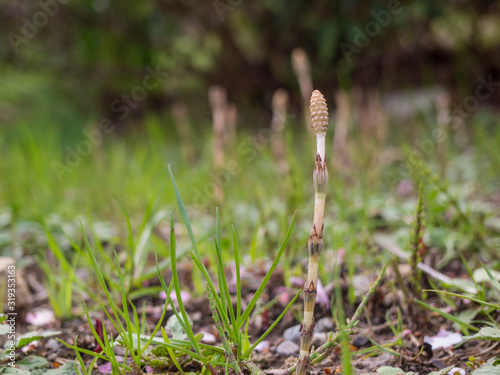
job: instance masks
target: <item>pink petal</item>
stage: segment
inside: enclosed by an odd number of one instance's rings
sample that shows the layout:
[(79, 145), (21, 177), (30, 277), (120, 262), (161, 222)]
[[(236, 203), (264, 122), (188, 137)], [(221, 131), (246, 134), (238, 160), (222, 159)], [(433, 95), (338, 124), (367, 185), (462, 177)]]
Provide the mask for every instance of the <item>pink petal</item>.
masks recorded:
[[(185, 291), (181, 291), (180, 294), (181, 294), (181, 298), (184, 303), (190, 300), (191, 296), (191, 295), (189, 292)], [(175, 292), (176, 291), (172, 291), (170, 297), (173, 302), (177, 302), (177, 296)], [(159, 294), (159, 298), (166, 300), (166, 293), (163, 291), (162, 290)]]
[(108, 362), (103, 365), (98, 366), (99, 372), (103, 374), (113, 373), (112, 372), (112, 367), (111, 362)]
[(320, 280), (318, 280), (317, 289), (316, 303), (324, 305), (325, 307), (329, 307), (330, 305), (330, 299), (327, 294)]
[(33, 325), (39, 326), (43, 326), (50, 323), (54, 321), (54, 313), (52, 310), (44, 309), (42, 310), (38, 310), (34, 312), (28, 312), (26, 316), (26, 322), (27, 322)]
[(448, 331), (442, 328), (437, 335), (432, 337), (426, 336), (424, 338), (424, 342), (430, 344), (433, 350), (440, 348), (447, 348), (451, 346), (455, 345), (461, 342), (463, 338), (461, 334), (459, 333)]

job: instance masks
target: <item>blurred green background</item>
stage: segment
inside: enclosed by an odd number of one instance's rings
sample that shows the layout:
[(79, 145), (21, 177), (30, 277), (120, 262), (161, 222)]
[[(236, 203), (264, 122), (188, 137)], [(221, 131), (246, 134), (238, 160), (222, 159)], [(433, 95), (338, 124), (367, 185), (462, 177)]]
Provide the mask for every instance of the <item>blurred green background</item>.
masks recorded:
[[(147, 94), (147, 98), (118, 126), (140, 127), (149, 112), (164, 114), (175, 100), (188, 101), (190, 114), (197, 120), (196, 127), (205, 128), (209, 112), (206, 91), (211, 84), (220, 84), (227, 88), (230, 98), (240, 108), (242, 126), (260, 128), (259, 123), (270, 119), (270, 98), (275, 89), (284, 86), (291, 94), (295, 113), (300, 109), (299, 89), (290, 60), (291, 51), (298, 46), (305, 50), (311, 62), (314, 85), (328, 96), (339, 87), (347, 89), (355, 85), (383, 90), (405, 89), (418, 86), (441, 84), (464, 95), (469, 93), (479, 75), (489, 73), (498, 74), (500, 66), (500, 1), (438, 1), (430, 0), (408, 1), (361, 1), (357, 0), (284, 2), (269, 0), (164, 1), (64, 0), (14, 1), (0, 1), (0, 23), (3, 37), (0, 43), (1, 66), (0, 87), (0, 119), (5, 126), (13, 126), (19, 119), (69, 128), (81, 128), (88, 122), (104, 116), (116, 116), (111, 107), (114, 100), (127, 93), (142, 81), (147, 66), (169, 73), (163, 83)], [(364, 29), (377, 12), (385, 11), (391, 5), (399, 10), (366, 46), (346, 60), (340, 45), (343, 41), (353, 46), (359, 28)], [(498, 92), (490, 100), (499, 99)]]
[[(294, 48), (302, 48), (309, 58), (313, 85), (324, 93), (332, 114), (332, 129), (328, 134), (327, 145), (331, 145), (335, 130), (336, 94), (341, 90), (355, 97), (358, 92), (404, 98), (396, 107), (417, 101), (411, 93), (440, 86), (450, 92), (452, 105), (473, 94), (480, 77), (500, 81), (500, 1), (356, 1), (350, 0), (328, 1), (223, 0), (207, 1), (50, 0), (28, 1), (0, 0), (0, 26), (3, 37), (0, 42), (0, 244), (8, 255), (29, 241), (28, 250), (45, 244), (43, 224), (51, 230), (79, 235), (79, 218), (118, 223), (125, 234), (124, 208), (136, 227), (146, 213), (175, 205), (166, 170), (166, 163), (171, 163), (188, 209), (196, 203), (196, 193), (212, 185), (212, 121), (207, 92), (214, 83), (226, 88), (229, 100), (238, 108), (238, 143), (227, 149), (227, 160), (236, 159), (242, 171), (225, 189), (226, 200), (221, 210), (226, 224), (237, 223), (249, 231), (241, 236), (255, 249), (261, 247), (261, 228), (277, 243), (294, 209), (303, 210), (300, 236), (307, 237), (313, 193), (310, 178), (314, 140), (306, 134), (299, 83), (293, 69), (291, 55)], [(332, 162), (331, 207), (328, 212), (355, 231), (378, 226), (378, 210), (391, 208), (387, 196), (394, 200), (395, 209), (411, 213), (413, 204), (399, 205), (406, 198), (393, 194), (399, 182), (412, 176), (399, 172), (405, 162), (400, 147), (430, 138), (437, 123), (435, 109), (414, 119), (389, 119), (387, 137), (377, 144), (370, 135), (360, 135), (363, 121), (372, 116), (361, 107), (352, 107), (354, 120), (347, 139), (351, 163), (346, 171), (336, 171)], [(469, 120), (472, 125), (449, 137), (445, 151), (450, 162), (447, 174), (454, 182), (480, 182), (488, 186), (498, 179), (497, 168), (500, 158), (494, 146), (500, 137), (493, 114), (500, 102), (500, 90), (493, 91)], [(270, 128), (272, 113), (271, 98), (277, 88), (285, 88), (291, 96), (285, 134), (290, 174), (279, 179), (270, 146), (255, 140), (257, 131)], [(195, 161), (183, 157), (187, 144), (181, 140), (172, 109), (175, 103), (185, 103)], [(192, 211), (204, 233), (211, 233), (216, 201), (209, 199), (204, 212)], [(246, 142), (253, 145), (256, 157), (246, 158), (237, 147)], [(436, 154), (423, 155), (425, 164), (438, 171), (439, 160)], [(466, 162), (458, 157), (476, 141), (480, 154), (468, 154)], [(80, 145), (94, 134), (98, 141), (89, 151)], [(118, 234), (102, 223), (101, 238)], [(440, 205), (434, 216), (439, 221), (447, 206)], [(383, 177), (389, 167), (395, 172), (389, 178)], [(401, 226), (397, 214), (393, 225)]]
[[(369, 1), (349, 0), (326, 1), (226, 0), (193, 1), (67, 0), (0, 0), (0, 225), (0, 256), (14, 257), (20, 269), (26, 269), (44, 282), (57, 317), (73, 317), (73, 293), (90, 296), (99, 289), (92, 280), (89, 257), (83, 253), (85, 232), (108, 284), (117, 292), (120, 285), (114, 262), (116, 252), (126, 275), (127, 294), (131, 299), (158, 295), (156, 255), (165, 273), (170, 265), (170, 215), (172, 211), (180, 254), (186, 254), (191, 245), (176, 206), (176, 199), (166, 165), (170, 163), (202, 255), (214, 255), (215, 211), (218, 206), (222, 224), (222, 249), (225, 261), (233, 259), (233, 223), (245, 267), (261, 274), (280, 246), (295, 210), (296, 222), (279, 269), (285, 285), (291, 289), (293, 276), (304, 275), (314, 204), (314, 188), (311, 179), (315, 156), (315, 138), (307, 129), (308, 108), (304, 103), (314, 88), (323, 92), (331, 115), (326, 140), (326, 159), (330, 176), (326, 194), (324, 249), (318, 277), (324, 285), (332, 285), (335, 267), (343, 262), (342, 271), (351, 280), (362, 272), (376, 273), (394, 257), (379, 241), (382, 234), (408, 254), (421, 245), (409, 246), (420, 186), (426, 218), (424, 243), (438, 271), (451, 270), (454, 275), (467, 274), (459, 258), (471, 260), (466, 270), (480, 268), (482, 262), (499, 271), (500, 225), (500, 116), (500, 1), (458, 0)], [(237, 108), (234, 136), (216, 134), (208, 92), (214, 93), (214, 84), (226, 90), (229, 105), (213, 117), (229, 119), (230, 108)], [(301, 49), (309, 60), (312, 87), (306, 90), (296, 66)], [(188, 260), (183, 273), (193, 276), (186, 286), (197, 294), (205, 293), (204, 283)], [(276, 90), (283, 89), (289, 96), (288, 113), (277, 115)], [(349, 304), (355, 304), (357, 286), (348, 282)], [(223, 164), (213, 163), (223, 149)]]

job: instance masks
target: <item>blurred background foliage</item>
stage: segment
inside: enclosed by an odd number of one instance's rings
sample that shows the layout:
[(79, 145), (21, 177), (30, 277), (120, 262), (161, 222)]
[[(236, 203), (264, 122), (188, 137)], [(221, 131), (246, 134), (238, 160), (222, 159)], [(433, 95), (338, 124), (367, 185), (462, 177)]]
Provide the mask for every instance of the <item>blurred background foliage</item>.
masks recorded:
[[(0, 5), (0, 21), (3, 37), (0, 43), (1, 64), (0, 87), (0, 121), (9, 125), (23, 118), (26, 122), (44, 120), (55, 125), (82, 128), (88, 122), (104, 116), (116, 116), (111, 109), (112, 102), (142, 82), (147, 66), (169, 73), (167, 77), (125, 121), (139, 127), (148, 112), (164, 113), (175, 100), (187, 101), (191, 117), (198, 119), (210, 119), (206, 92), (211, 84), (221, 84), (227, 88), (230, 98), (240, 108), (242, 126), (258, 128), (269, 121), (271, 95), (279, 86), (288, 89), (296, 112), (300, 110), (300, 93), (290, 60), (291, 50), (301, 46), (310, 57), (314, 85), (329, 97), (337, 87), (349, 88), (355, 85), (388, 91), (426, 85), (440, 84), (465, 95), (472, 90), (479, 74), (493, 73), (497, 78), (500, 66), (500, 1), (436, 0), (401, 1), (362, 1), (356, 0), (283, 2), (272, 0), (247, 1), (239, 0), (195, 1), (63, 0), (41, 0), (37, 1), (1, 0)], [(387, 8), (389, 3), (399, 4), (401, 11), (359, 52), (346, 59), (339, 45), (344, 42), (354, 46), (357, 31), (373, 19), (373, 13)], [(20, 42), (26, 24), (38, 22), (41, 26)], [(39, 11), (49, 13), (48, 21), (34, 19)], [(500, 93), (496, 92), (489, 101), (497, 100)]]

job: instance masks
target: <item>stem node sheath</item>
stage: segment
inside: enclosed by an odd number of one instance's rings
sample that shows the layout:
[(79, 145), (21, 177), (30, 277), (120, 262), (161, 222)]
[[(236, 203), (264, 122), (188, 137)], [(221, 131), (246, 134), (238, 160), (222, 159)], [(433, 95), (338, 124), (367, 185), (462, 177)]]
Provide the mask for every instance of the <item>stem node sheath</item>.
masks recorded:
[(299, 358), (297, 364), (297, 375), (305, 375), (308, 369), (310, 362), (310, 353), (309, 353), (315, 326), (314, 315), (314, 308), (317, 294), (318, 268), (319, 259), (323, 243), (324, 213), (326, 193), (326, 189), (328, 182), (328, 172), (326, 164), (325, 149), (325, 141), (328, 122), (328, 111), (325, 99), (319, 91), (315, 90), (312, 94), (310, 103), (311, 125), (316, 136), (316, 145), (317, 149), (313, 174), (313, 181), (315, 192), (315, 197), (314, 220), (308, 241), (309, 261), (307, 279), (304, 286), (304, 318), (300, 327), (301, 335), (301, 341)]

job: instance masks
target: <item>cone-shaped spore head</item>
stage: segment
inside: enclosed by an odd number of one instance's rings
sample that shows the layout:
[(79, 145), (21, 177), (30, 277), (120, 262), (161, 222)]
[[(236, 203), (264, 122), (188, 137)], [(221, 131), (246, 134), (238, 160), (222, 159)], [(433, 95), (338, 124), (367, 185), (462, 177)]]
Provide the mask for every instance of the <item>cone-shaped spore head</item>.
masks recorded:
[(316, 134), (326, 134), (327, 129), (328, 125), (328, 110), (325, 98), (320, 91), (316, 90), (311, 94), (310, 105), (310, 112), (311, 116), (312, 124), (311, 126)]

